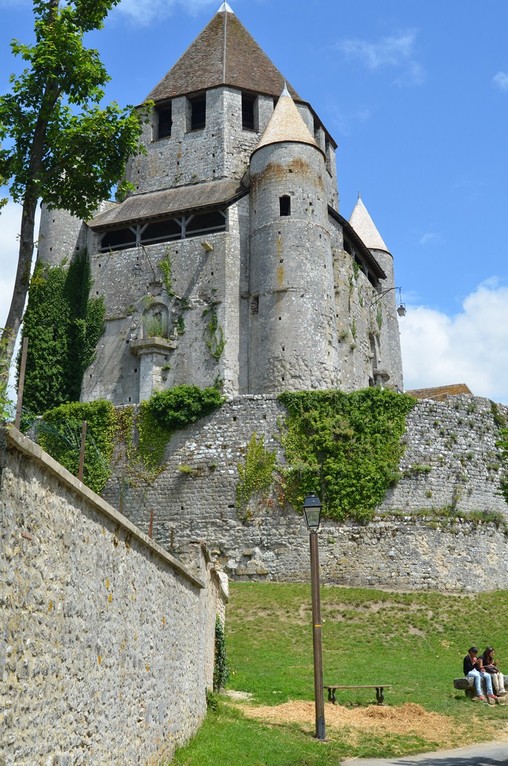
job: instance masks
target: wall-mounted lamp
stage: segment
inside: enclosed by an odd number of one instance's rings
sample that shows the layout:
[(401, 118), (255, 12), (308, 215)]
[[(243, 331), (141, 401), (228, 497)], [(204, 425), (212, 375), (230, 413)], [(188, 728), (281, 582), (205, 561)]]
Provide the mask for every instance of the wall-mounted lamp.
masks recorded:
[(377, 297), (370, 304), (370, 306), (377, 304), (382, 297), (388, 293), (395, 290), (398, 292), (399, 304), (396, 309), (398, 316), (403, 317), (407, 314), (407, 310), (404, 303), (402, 302), (401, 289), (400, 287), (390, 287), (378, 293)]
[(214, 250), (214, 246), (209, 242), (205, 240), (206, 241), (202, 241), (201, 244), (205, 251), (210, 252)]

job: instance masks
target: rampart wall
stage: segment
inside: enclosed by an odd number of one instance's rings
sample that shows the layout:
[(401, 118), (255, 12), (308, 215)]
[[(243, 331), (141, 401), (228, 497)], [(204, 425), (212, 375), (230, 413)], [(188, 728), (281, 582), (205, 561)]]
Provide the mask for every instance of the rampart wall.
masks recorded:
[[(452, 591), (489, 590), (508, 587), (507, 542), (504, 526), (486, 522), (485, 514), (495, 512), (508, 518), (508, 508), (500, 489), (503, 467), (497, 443), (500, 431), (491, 401), (462, 395), (443, 402), (419, 401), (407, 418), (406, 448), (400, 467), (401, 479), (377, 510), (377, 519), (366, 526), (350, 523), (325, 522), (319, 539), (323, 581), (347, 585)], [(121, 503), (125, 513), (145, 530), (152, 511), (156, 536), (162, 546), (177, 550), (189, 540), (203, 539), (229, 576), (242, 579), (305, 580), (308, 575), (308, 537), (301, 515), (288, 507), (279, 508), (276, 496), (254, 499), (246, 510), (237, 509), (235, 496), (239, 465), (243, 463), (248, 442), (253, 433), (264, 437), (265, 448), (277, 452), (279, 462), (284, 461), (277, 434), (286, 411), (274, 397), (252, 396), (233, 399), (214, 414), (173, 435), (167, 449), (165, 469), (153, 483), (134, 486), (125, 481), (121, 460), (104, 494), (115, 505)], [(507, 408), (498, 406), (498, 414), (507, 414)], [(466, 517), (475, 512), (475, 520)]]
[(206, 712), (206, 690), (212, 686), (215, 621), (217, 612), (223, 615), (227, 593), (200, 544), (191, 548), (186, 565), (157, 545), (26, 438), (13, 428), (0, 432), (0, 506), (2, 519), (0, 543), (0, 602), (2, 610), (2, 632), (0, 643), (0, 763), (4, 766), (51, 766), (156, 764), (195, 733)]

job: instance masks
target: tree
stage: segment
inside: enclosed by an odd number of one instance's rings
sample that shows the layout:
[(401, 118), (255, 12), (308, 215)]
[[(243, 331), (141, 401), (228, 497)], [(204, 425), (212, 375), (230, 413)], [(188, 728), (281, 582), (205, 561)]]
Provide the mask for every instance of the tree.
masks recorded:
[(139, 141), (143, 112), (132, 107), (121, 108), (115, 103), (102, 107), (103, 89), (109, 78), (96, 50), (84, 48), (83, 37), (87, 32), (102, 28), (107, 14), (121, 0), (33, 0), (35, 43), (27, 45), (15, 40), (11, 43), (12, 52), (28, 62), (28, 67), (18, 76), (11, 76), (12, 91), (0, 99), (0, 179), (8, 186), (11, 198), (22, 205), (18, 264), (10, 310), (0, 339), (0, 385), (5, 387), (27, 296), (34, 248), (35, 215), (38, 202), (42, 201), (50, 208), (63, 208), (84, 221), (91, 216), (100, 201), (108, 198), (112, 186), (118, 183), (120, 194), (128, 189), (128, 184), (121, 180), (128, 157), (140, 150)]

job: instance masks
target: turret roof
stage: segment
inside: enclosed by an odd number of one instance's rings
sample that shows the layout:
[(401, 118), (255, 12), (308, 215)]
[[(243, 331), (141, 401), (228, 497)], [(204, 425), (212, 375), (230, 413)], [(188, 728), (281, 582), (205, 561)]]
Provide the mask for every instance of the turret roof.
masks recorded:
[[(227, 3), (223, 3), (216, 14), (172, 68), (146, 98), (156, 102), (160, 102), (182, 95), (225, 85), (278, 97), (283, 87), (284, 78), (237, 18)], [(289, 85), (293, 97), (299, 99), (297, 92)]]
[(309, 144), (322, 151), (311, 134), (292, 98), (285, 84), (284, 88), (279, 98), (266, 128), (255, 151), (262, 147), (276, 143), (287, 142), (295, 142)]
[(376, 227), (371, 217), (360, 196), (359, 196), (356, 204), (350, 218), (350, 223), (353, 228), (370, 250), (381, 250), (390, 253), (388, 249)]

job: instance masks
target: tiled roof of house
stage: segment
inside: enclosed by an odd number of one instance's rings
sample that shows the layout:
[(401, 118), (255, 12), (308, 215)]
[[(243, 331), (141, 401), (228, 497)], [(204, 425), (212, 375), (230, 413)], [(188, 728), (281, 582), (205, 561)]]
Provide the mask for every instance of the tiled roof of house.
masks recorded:
[[(227, 4), (224, 4), (210, 22), (171, 69), (147, 97), (156, 102), (168, 100), (177, 96), (200, 91), (223, 85), (278, 97), (282, 91), (285, 79), (240, 22)], [(293, 97), (300, 100), (299, 96), (292, 87), (288, 86)]]
[(472, 393), (466, 384), (450, 384), (450, 385), (406, 391), (409, 394), (419, 399), (430, 399), (436, 401), (444, 401), (448, 396), (465, 395), (472, 395)]
[(144, 220), (171, 216), (186, 210), (193, 210), (227, 204), (247, 193), (248, 190), (237, 181), (224, 180), (191, 185), (130, 196), (123, 202), (112, 207), (98, 214), (95, 218), (88, 222), (88, 226), (93, 229), (104, 229)]

